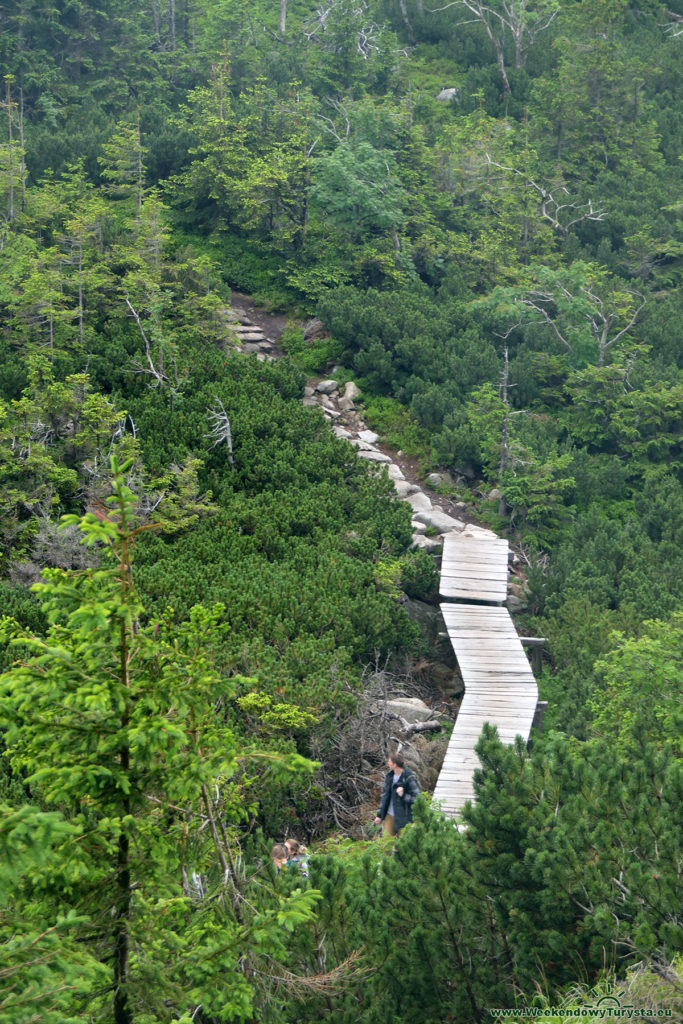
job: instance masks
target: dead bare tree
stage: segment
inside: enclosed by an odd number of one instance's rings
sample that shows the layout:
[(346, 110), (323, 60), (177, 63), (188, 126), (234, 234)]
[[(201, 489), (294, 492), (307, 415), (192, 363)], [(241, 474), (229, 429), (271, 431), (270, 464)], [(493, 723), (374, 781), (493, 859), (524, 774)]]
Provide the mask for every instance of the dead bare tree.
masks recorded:
[(214, 407), (209, 414), (209, 419), (212, 425), (210, 433), (206, 435), (207, 439), (213, 441), (212, 448), (222, 443), (226, 444), (228, 451), (228, 460), (231, 466), (234, 465), (232, 434), (230, 420), (220, 399), (216, 398), (214, 403)]
[(664, 26), (665, 32), (675, 38), (677, 38), (683, 34), (683, 15), (666, 9), (666, 14), (671, 20)]
[(511, 90), (506, 68), (505, 53), (506, 34), (510, 34), (514, 48), (514, 67), (518, 70), (524, 66), (528, 50), (542, 32), (548, 29), (560, 11), (560, 4), (555, 0), (539, 0), (535, 3), (524, 0), (499, 0), (494, 4), (489, 5), (477, 0), (453, 0), (445, 6), (430, 10), (429, 13), (436, 13), (455, 7), (465, 8), (474, 18), (465, 20), (461, 24), (478, 24), (482, 26), (495, 51), (497, 64), (504, 91), (510, 95)]
[(368, 4), (363, 0), (331, 0), (325, 5), (320, 5), (313, 16), (303, 28), (303, 35), (310, 42), (320, 43), (329, 49), (336, 50), (339, 44), (329, 29), (330, 18), (337, 13), (343, 15), (347, 25), (354, 26), (353, 30), (356, 36), (356, 50), (365, 59), (380, 51), (378, 40), (380, 26), (370, 18)]
[[(144, 343), (145, 349), (146, 366), (138, 362), (133, 362), (133, 372), (147, 375), (152, 378), (150, 386), (154, 388), (164, 388), (169, 392), (171, 410), (172, 412), (174, 399), (181, 395), (180, 380), (175, 356), (162, 346), (157, 346), (157, 351), (153, 354), (153, 346), (145, 330), (140, 316), (133, 306), (128, 295), (126, 293), (125, 301), (138, 328)], [(165, 356), (169, 354), (174, 376), (169, 375), (165, 369)]]
[(533, 179), (526, 173), (516, 168), (505, 165), (493, 160), (487, 151), (485, 158), (488, 166), (523, 178), (527, 188), (531, 189), (538, 197), (541, 218), (546, 220), (566, 238), (572, 226), (586, 220), (603, 221), (608, 213), (599, 207), (594, 207), (592, 198), (584, 203), (567, 198), (564, 202), (564, 197), (570, 197), (569, 190), (562, 184), (553, 188), (554, 196), (549, 187)]

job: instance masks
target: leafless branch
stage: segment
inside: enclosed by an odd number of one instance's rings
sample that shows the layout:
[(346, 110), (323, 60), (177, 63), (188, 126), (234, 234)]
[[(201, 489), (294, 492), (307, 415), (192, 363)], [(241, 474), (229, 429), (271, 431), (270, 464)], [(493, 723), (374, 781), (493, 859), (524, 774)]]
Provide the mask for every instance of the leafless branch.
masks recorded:
[(209, 440), (213, 440), (212, 448), (223, 442), (227, 445), (228, 451), (228, 460), (231, 466), (234, 465), (232, 436), (230, 420), (226, 412), (220, 399), (216, 398), (213, 409), (209, 414), (209, 419), (212, 423), (212, 427), (210, 433), (205, 435)]
[[(596, 221), (603, 221), (607, 215), (605, 209), (595, 208), (591, 198), (585, 204), (574, 201), (560, 202), (545, 186), (518, 169), (504, 165), (492, 159), (489, 153), (485, 153), (487, 164), (505, 172), (514, 174), (524, 179), (527, 186), (537, 193), (539, 199), (541, 217), (546, 220), (566, 238), (572, 226), (585, 220)], [(560, 218), (562, 213), (568, 211), (577, 214), (564, 223)], [(555, 191), (570, 196), (565, 186), (559, 185)]]
[(158, 387), (169, 383), (169, 379), (168, 375), (164, 373), (162, 368), (157, 368), (154, 363), (151, 352), (151, 345), (149, 340), (142, 325), (141, 319), (139, 315), (132, 305), (127, 294), (124, 299), (138, 327), (145, 346), (145, 353), (148, 365), (147, 369), (139, 364), (134, 364), (136, 372), (150, 374), (156, 383), (152, 387)]

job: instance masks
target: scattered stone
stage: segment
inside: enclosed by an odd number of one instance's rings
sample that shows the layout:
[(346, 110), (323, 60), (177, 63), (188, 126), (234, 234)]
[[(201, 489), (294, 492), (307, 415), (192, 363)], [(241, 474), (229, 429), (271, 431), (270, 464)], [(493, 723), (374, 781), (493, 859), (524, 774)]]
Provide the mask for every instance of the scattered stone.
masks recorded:
[(338, 419), (341, 415), (339, 411), (333, 408), (327, 406), (323, 406), (323, 412), (326, 417), (334, 420)]
[(412, 528), (414, 534), (424, 535), (426, 531), (426, 526), (425, 524), (413, 519), (411, 523)]
[(523, 609), (527, 607), (526, 603), (516, 596), (514, 595), (509, 595), (504, 603), (506, 607), (511, 614), (522, 611)]
[(343, 411), (348, 412), (354, 410), (354, 405), (352, 400), (345, 397), (343, 397), (338, 400), (338, 407)]
[(259, 345), (255, 342), (250, 341), (246, 341), (241, 345), (241, 349), (244, 353), (251, 354), (259, 353), (260, 349)]
[(512, 581), (508, 581), (508, 596), (512, 595), (523, 601), (526, 596), (526, 592), (525, 588), (522, 584)]
[(463, 511), (467, 509), (467, 503), (462, 501), (459, 501), (454, 503), (454, 507), (459, 511)]
[(440, 101), (447, 102), (451, 101), (457, 98), (458, 94), (457, 88), (452, 87), (448, 87), (441, 90), (435, 98)]
[(358, 435), (360, 439), (369, 443), (372, 444), (376, 443), (379, 439), (379, 435), (372, 431), (366, 429), (359, 431)]
[(397, 480), (404, 480), (405, 478), (403, 473), (398, 465), (392, 464), (388, 466), (388, 474), (390, 479)]
[(318, 404), (315, 398), (307, 396), (303, 398), (302, 403), (305, 406), (317, 406)]
[(489, 492), (488, 497), (489, 500), (499, 500), (502, 496), (502, 492), (498, 488), (494, 488)]
[(344, 387), (343, 393), (344, 397), (352, 401), (356, 400), (361, 396), (361, 392), (357, 385), (352, 381), (348, 381)]
[(420, 510), (416, 512), (414, 518), (423, 523), (428, 527), (435, 529), (441, 534), (457, 531), (463, 531), (466, 525), (461, 521), (450, 516), (439, 509), (435, 508), (430, 510)]
[(304, 396), (307, 397), (313, 397), (315, 393), (315, 391), (313, 387), (309, 386), (305, 386), (304, 389)]
[(338, 386), (336, 381), (331, 379), (327, 379), (322, 381), (321, 381), (315, 386), (315, 390), (319, 393), (328, 395), (332, 394), (338, 390)]
[[(359, 450), (358, 453), (359, 457), (367, 459), (376, 462), (389, 463), (391, 458), (380, 451), (371, 451)], [(341, 415), (338, 412), (337, 415)]]
[(428, 487), (437, 488), (443, 486), (448, 482), (444, 474), (433, 472), (428, 475), (425, 481)]
[[(432, 506), (430, 500), (422, 491), (418, 491), (410, 495), (406, 499), (416, 513), (422, 513), (431, 510)], [(422, 515), (415, 514), (415, 518), (421, 519)]]
[(443, 539), (439, 538), (427, 537), (423, 535), (417, 534), (413, 536), (412, 548), (423, 550), (430, 554), (434, 554), (440, 551), (443, 546)]
[(407, 480), (394, 480), (394, 486), (399, 498), (404, 499), (410, 494), (412, 485)]
[(469, 523), (465, 528), (463, 534), (465, 536), (475, 536), (482, 539), (486, 538), (487, 539), (499, 540), (500, 539), (496, 533), (490, 530)]
[(430, 708), (423, 701), (418, 698), (401, 697), (388, 700), (385, 705), (387, 711), (398, 715), (410, 724), (428, 721), (438, 721), (445, 720), (445, 716), (441, 715)]

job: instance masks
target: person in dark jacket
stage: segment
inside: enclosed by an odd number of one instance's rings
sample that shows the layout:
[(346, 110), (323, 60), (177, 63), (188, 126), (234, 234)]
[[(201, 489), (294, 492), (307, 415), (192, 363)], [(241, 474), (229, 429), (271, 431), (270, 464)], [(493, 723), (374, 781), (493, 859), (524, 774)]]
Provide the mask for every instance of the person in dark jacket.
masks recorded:
[(395, 754), (389, 757), (387, 763), (389, 770), (385, 775), (384, 786), (378, 810), (374, 822), (378, 826), (382, 821), (385, 835), (395, 835), (408, 823), (412, 820), (412, 805), (420, 792), (416, 776), (410, 769), (406, 769), (401, 755)]

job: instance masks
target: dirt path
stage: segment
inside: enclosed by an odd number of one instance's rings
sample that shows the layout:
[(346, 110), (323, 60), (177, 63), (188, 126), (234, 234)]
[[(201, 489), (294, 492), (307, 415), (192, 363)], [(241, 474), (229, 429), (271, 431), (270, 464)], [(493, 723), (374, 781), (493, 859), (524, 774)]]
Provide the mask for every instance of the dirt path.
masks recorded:
[[(291, 318), (283, 314), (271, 313), (255, 305), (253, 297), (236, 291), (232, 291), (230, 303), (232, 308), (239, 313), (243, 313), (247, 317), (256, 325), (262, 329), (266, 337), (277, 343), (281, 335)], [(281, 356), (279, 349), (277, 354)]]

